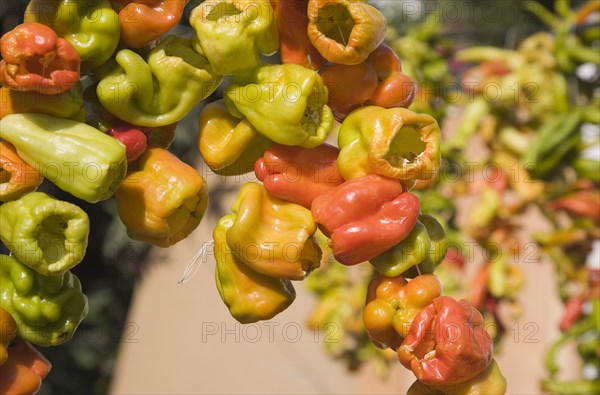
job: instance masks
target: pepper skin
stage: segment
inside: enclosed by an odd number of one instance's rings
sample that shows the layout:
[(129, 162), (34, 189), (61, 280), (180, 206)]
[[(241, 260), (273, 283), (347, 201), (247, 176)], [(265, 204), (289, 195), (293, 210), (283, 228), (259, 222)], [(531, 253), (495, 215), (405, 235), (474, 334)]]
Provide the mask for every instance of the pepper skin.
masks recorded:
[(11, 395), (33, 395), (37, 393), (41, 387), (42, 381), (50, 372), (52, 365), (44, 356), (26, 341), (17, 338), (9, 347), (9, 356), (7, 361), (0, 370), (0, 389), (2, 394)]
[(417, 379), (428, 385), (452, 385), (462, 383), (471, 379), (486, 369), (492, 361), (493, 343), (483, 326), (483, 319), (480, 313), (465, 300), (457, 301), (451, 297), (441, 296), (433, 300), (432, 304), (424, 308), (414, 319), (407, 336), (397, 351), (400, 362), (414, 373)]
[(279, 145), (274, 145), (265, 152), (264, 156), (255, 162), (255, 173), (257, 178), (262, 181), (265, 188), (270, 194), (281, 199), (297, 204), (309, 209), (315, 198), (333, 189), (344, 182), (337, 168), (337, 157), (340, 150), (326, 143), (315, 148), (307, 148)]
[(236, 219), (235, 214), (229, 214), (219, 220), (213, 232), (214, 250), (216, 265), (215, 275), (217, 288), (222, 299), (229, 309), (232, 316), (242, 324), (252, 323), (262, 320), (269, 320), (290, 306), (296, 295), (291, 281), (267, 276), (255, 271), (234, 255), (233, 251), (227, 246), (226, 233), (233, 225)]
[(148, 137), (140, 130), (134, 126), (125, 124), (122, 124), (111, 128), (107, 132), (107, 134), (119, 141), (126, 147), (126, 157), (128, 165), (131, 164), (141, 156), (146, 151)]
[(206, 58), (193, 50), (190, 40), (172, 35), (166, 38), (149, 52), (146, 60), (141, 56), (129, 49), (122, 49), (115, 55), (116, 64), (112, 63), (102, 67), (96, 73), (100, 79), (97, 88), (97, 95), (101, 104), (112, 114), (124, 121), (134, 125), (154, 127), (167, 125), (178, 121), (185, 117), (193, 107), (212, 93), (221, 82), (221, 78), (214, 75)]
[(463, 383), (452, 385), (429, 386), (417, 380), (413, 384), (408, 390), (407, 395), (498, 395), (503, 395), (506, 393), (507, 383), (498, 366), (494, 358), (489, 366), (483, 371), (471, 379)]
[(71, 203), (57, 200), (41, 192), (32, 192), (16, 200), (2, 204), (0, 208), (0, 239), (18, 260), (43, 275), (58, 274), (62, 273), (77, 265), (84, 257), (87, 246), (89, 231), (89, 220), (87, 214), (79, 207)]
[(417, 222), (419, 211), (419, 199), (414, 195), (404, 191), (403, 187), (398, 181), (377, 175), (368, 175), (364, 177), (347, 181), (328, 192), (319, 196), (313, 201), (311, 209), (314, 218), (322, 232), (330, 239), (335, 259), (339, 262), (346, 265), (352, 265), (372, 259), (400, 242), (408, 236)]
[(205, 0), (193, 10), (190, 16), (190, 24), (196, 32), (193, 44), (196, 51), (206, 57), (218, 75), (234, 74), (255, 68), (260, 65), (260, 54), (271, 55), (279, 49), (279, 41), (277, 27), (269, 0)]
[(293, 280), (302, 280), (314, 269), (320, 265), (321, 251), (313, 237), (316, 230), (316, 225), (309, 210), (301, 206), (281, 200), (270, 195), (260, 184), (251, 182), (243, 185), (232, 207), (232, 211), (236, 216), (233, 224), (226, 233), (227, 244), (237, 258), (256, 271), (271, 277)]
[(66, 40), (72, 45), (79, 55), (81, 60), (81, 72), (87, 72), (109, 60), (116, 49), (120, 38), (120, 29), (117, 15), (108, 0), (31, 0), (25, 12), (25, 22), (37, 22), (48, 26), (55, 31), (58, 36)]
[(238, 175), (247, 173), (253, 170), (255, 161), (262, 156), (265, 150), (273, 143), (261, 134), (245, 119), (240, 119), (232, 116), (228, 111), (222, 99), (206, 105), (200, 114), (198, 122), (199, 131), (198, 146), (203, 158), (206, 163), (215, 173), (223, 175)]
[(15, 149), (11, 144), (5, 141), (0, 141), (0, 201), (5, 202), (17, 199), (28, 193), (36, 190), (43, 180), (43, 178), (39, 173), (20, 158)]
[(138, 160), (136, 164), (137, 168), (130, 173), (115, 194), (119, 216), (126, 227), (129, 237), (160, 247), (166, 248), (186, 238), (200, 223), (208, 204), (208, 190), (204, 178), (193, 168), (183, 162), (166, 150), (161, 148), (150, 148)]
[(87, 124), (43, 114), (11, 114), (0, 120), (0, 137), (14, 145), (19, 156), (28, 164), (38, 171), (47, 179), (63, 190), (90, 203), (94, 203), (111, 197), (124, 178), (127, 170), (126, 150), (123, 144)]
[(417, 277), (409, 282), (400, 277), (388, 277), (380, 275), (373, 278), (369, 284), (363, 318), (364, 324), (370, 339), (378, 347), (384, 349), (389, 348), (396, 350), (408, 334), (414, 318), (420, 311), (431, 303), (433, 299), (441, 295), (441, 286), (439, 280), (433, 275), (428, 274)]
[(66, 91), (57, 95), (47, 95), (32, 91), (18, 91), (5, 87), (0, 87), (0, 119), (4, 118), (6, 115), (18, 113), (41, 113), (55, 116), (61, 118), (67, 118), (82, 122), (86, 121), (86, 114), (83, 100), (81, 92), (81, 84), (77, 83)]
[(8, 357), (7, 347), (12, 341), (16, 336), (17, 328), (16, 323), (12, 317), (7, 311), (0, 307), (0, 366), (4, 364), (7, 361)]
[(268, 65), (261, 66), (248, 73), (236, 75), (224, 92), (225, 103), (232, 115), (241, 118), (245, 117), (259, 132), (271, 140), (280, 144), (289, 145), (299, 145), (306, 148), (312, 148), (322, 144), (333, 126), (333, 116), (331, 110), (327, 105), (328, 92), (318, 73), (298, 65), (292, 64)]
[(70, 340), (79, 324), (86, 317), (88, 310), (87, 298), (81, 291), (81, 285), (79, 279), (69, 271), (56, 275), (43, 276), (21, 263), (13, 256), (0, 255), (0, 306), (11, 314), (17, 325), (17, 335), (22, 338), (34, 344), (46, 347), (58, 345)]
[(412, 103), (417, 93), (417, 87), (414, 81), (407, 75), (402, 72), (401, 62), (397, 55), (391, 48), (384, 44), (382, 44), (370, 54), (366, 61), (375, 71), (377, 75), (379, 83), (368, 104), (385, 108), (398, 107), (408, 108)]
[(121, 40), (128, 46), (132, 48), (142, 48), (156, 40), (162, 35), (166, 33), (172, 28), (176, 26), (183, 14), (184, 8), (189, 0), (140, 0), (136, 1), (126, 0), (111, 0), (114, 10), (118, 12), (118, 19), (120, 26), (120, 32)]
[(275, 19), (277, 23), (280, 44), (279, 49), (281, 59), (281, 63), (285, 64), (289, 63), (298, 64), (313, 70), (319, 70), (326, 62), (309, 40), (307, 31), (308, 25), (308, 18), (307, 14), (308, 0), (271, 0), (271, 4), (275, 11)]
[(0, 83), (12, 89), (22, 91), (35, 91), (45, 94), (58, 94), (64, 92), (80, 80), (80, 57), (74, 47), (67, 41), (61, 38), (50, 28), (40, 23), (29, 22), (19, 25), (3, 35), (0, 40), (0, 47), (2, 58), (0, 65)]
[(385, 17), (374, 7), (360, 0), (309, 0), (307, 13), (309, 21), (308, 28), (308, 35), (311, 42), (323, 57), (332, 63), (352, 65), (365, 61), (369, 54), (377, 48), (384, 39), (387, 25)]
[(410, 110), (402, 108), (385, 109), (380, 107), (368, 106), (353, 111), (344, 121), (339, 131), (338, 142), (341, 151), (338, 160), (338, 166), (343, 177), (347, 180), (360, 177), (371, 173), (375, 173), (406, 182), (417, 180), (426, 180), (434, 177), (439, 169), (441, 160), (440, 147), (441, 131), (435, 119), (428, 115), (415, 113)]

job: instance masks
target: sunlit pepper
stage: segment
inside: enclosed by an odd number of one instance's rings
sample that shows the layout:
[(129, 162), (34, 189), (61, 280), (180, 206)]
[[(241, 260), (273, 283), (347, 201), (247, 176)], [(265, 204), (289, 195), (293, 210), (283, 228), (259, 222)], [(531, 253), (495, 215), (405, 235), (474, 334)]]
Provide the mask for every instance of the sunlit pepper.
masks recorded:
[(322, 56), (332, 63), (345, 64), (357, 64), (365, 60), (371, 52), (375, 50), (384, 39), (386, 30), (386, 19), (376, 8), (360, 0), (309, 0), (307, 12), (309, 21), (308, 28), (308, 35), (312, 43)]
[(311, 209), (315, 220), (324, 234), (331, 239), (331, 244), (336, 261), (347, 265), (351, 265), (372, 259), (400, 242), (409, 235), (416, 223), (419, 215), (419, 202), (416, 196), (405, 191), (403, 187), (398, 181), (377, 175), (370, 175), (348, 181), (321, 195), (314, 199)]
[(272, 196), (258, 183), (246, 183), (241, 189), (232, 207), (232, 212), (236, 214), (234, 223), (227, 232), (226, 237), (228, 245), (238, 259), (256, 271), (268, 276), (293, 280), (302, 280), (314, 269), (320, 265), (321, 251), (313, 237), (316, 230), (316, 225), (309, 210), (301, 206), (281, 200)]
[(276, 52), (279, 47), (278, 32), (274, 17), (274, 13), (268, 0), (206, 0), (196, 7), (190, 15), (190, 23), (196, 33), (194, 40), (194, 48), (208, 59), (217, 74), (221, 75), (237, 73), (257, 67), (260, 63), (260, 54), (270, 55)]
[(363, 317), (364, 324), (370, 339), (377, 347), (397, 349), (408, 334), (414, 318), (422, 309), (426, 307), (437, 297), (441, 296), (441, 286), (439, 280), (433, 275), (428, 274), (417, 277), (409, 282), (400, 277), (388, 277), (380, 275), (372, 279), (369, 285)]
[(17, 325), (17, 335), (25, 340), (37, 345), (48, 346), (61, 344), (71, 339), (80, 322), (84, 319), (88, 311), (87, 297), (81, 292), (81, 285), (79, 279), (69, 271), (56, 275), (46, 276), (38, 273), (20, 262), (13, 256), (0, 255), (0, 306), (11, 314)]
[(484, 370), (476, 376), (471, 379), (459, 384), (451, 385), (427, 385), (417, 380), (413, 384), (408, 390), (407, 395), (481, 395), (485, 394), (494, 395), (504, 395), (506, 392), (507, 384), (506, 380), (502, 374), (496, 361), (493, 359), (490, 365)]
[(405, 181), (432, 179), (436, 174), (439, 168), (441, 160), (440, 149), (440, 129), (435, 119), (428, 115), (415, 113), (407, 109), (401, 108), (384, 109), (380, 107), (368, 106), (353, 111), (344, 121), (339, 131), (338, 142), (341, 151), (338, 160), (339, 171), (346, 180), (361, 177), (367, 174), (375, 173)]
[(328, 92), (317, 72), (294, 64), (283, 65), (267, 65), (261, 66), (248, 73), (236, 75), (224, 92), (225, 103), (231, 114), (240, 118), (245, 117), (259, 132), (275, 142), (286, 145), (298, 145), (308, 148), (315, 147), (323, 143), (333, 125), (333, 116), (330, 109), (327, 105)]
[(16, 199), (24, 195), (37, 189), (43, 180), (43, 178), (38, 172), (19, 157), (14, 147), (9, 143), (5, 141), (0, 141), (0, 201), (5, 202)]
[(493, 342), (483, 326), (483, 319), (480, 313), (464, 300), (457, 301), (451, 297), (441, 296), (433, 300), (432, 304), (423, 309), (414, 319), (408, 334), (402, 344), (397, 351), (400, 362), (414, 373), (418, 380), (426, 384), (441, 385), (450, 385), (462, 383), (476, 376), (488, 367), (492, 360)]
[(3, 59), (0, 63), (0, 82), (12, 89), (22, 91), (35, 91), (46, 94), (57, 94), (65, 91), (80, 80), (80, 56), (72, 45), (67, 41), (61, 38), (49, 27), (39, 23), (29, 22), (20, 25), (3, 35), (0, 41), (1, 54)]
[(31, 0), (28, 5), (24, 18), (24, 22), (37, 22), (48, 26), (54, 30), (58, 36), (68, 41), (75, 49), (80, 56), (82, 72), (91, 70), (109, 60), (116, 48), (120, 38), (119, 29), (119, 21), (108, 0)]
[(177, 25), (182, 15), (188, 0), (140, 0), (136, 1), (126, 0), (111, 0), (112, 6), (118, 13), (118, 21), (120, 25), (120, 36), (122, 41), (130, 47), (135, 48), (141, 48), (151, 43)]
[(116, 64), (110, 63), (96, 71), (100, 79), (97, 89), (97, 95), (102, 105), (112, 114), (125, 121), (134, 125), (155, 127), (171, 124), (180, 120), (197, 104), (212, 93), (221, 82), (221, 78), (214, 75), (206, 58), (193, 50), (190, 40), (173, 35), (166, 38), (149, 52), (146, 59), (129, 49), (123, 49), (116, 53)]
[(87, 246), (89, 231), (89, 220), (87, 214), (80, 208), (74, 204), (57, 200), (41, 192), (31, 192), (18, 199), (0, 205), (0, 239), (19, 261), (44, 275), (59, 274), (77, 265), (83, 259)]
[(7, 347), (12, 341), (16, 336), (17, 328), (16, 323), (12, 317), (7, 311), (0, 307), (0, 366), (4, 364), (8, 357)]
[(248, 173), (253, 170), (255, 161), (262, 156), (265, 151), (273, 142), (257, 132), (247, 119), (240, 119), (232, 116), (228, 111), (222, 99), (205, 106), (199, 116), (198, 125), (199, 130), (198, 147), (206, 164), (216, 173), (224, 175), (235, 175)]
[(16, 339), (9, 347), (9, 358), (0, 370), (0, 389), (3, 394), (33, 395), (37, 393), (41, 387), (42, 381), (50, 372), (52, 365), (42, 354), (27, 342), (21, 339)]
[(208, 190), (205, 180), (195, 169), (181, 161), (174, 155), (162, 148), (150, 148), (136, 161), (136, 167), (125, 179), (115, 194), (119, 216), (131, 238), (161, 247), (168, 247), (186, 238), (200, 223), (208, 204)]
[(232, 316), (241, 323), (248, 323), (270, 319), (287, 308), (294, 300), (296, 295), (291, 281), (268, 276), (255, 271), (238, 258), (234, 254), (227, 244), (226, 234), (233, 225), (236, 219), (235, 214), (229, 214), (220, 219), (213, 232), (214, 250), (216, 265), (216, 273), (215, 273), (217, 288), (222, 299), (229, 309)]
[(27, 163), (60, 188), (74, 196), (92, 203), (110, 198), (124, 178), (127, 168), (125, 146), (111, 137), (84, 123), (42, 114), (11, 114), (0, 120), (0, 137), (14, 145), (19, 156)]
[(266, 190), (275, 197), (303, 206), (310, 209), (312, 203), (315, 198), (331, 190), (344, 181), (339, 174), (336, 162), (339, 150), (331, 145), (324, 144), (314, 148), (307, 148), (278, 145), (274, 145), (265, 152), (264, 156), (256, 161), (255, 168), (255, 173), (258, 179), (262, 181)]
[(5, 87), (0, 87), (0, 119), (9, 114), (22, 113), (40, 113), (47, 114), (63, 118), (67, 118), (83, 122), (87, 119), (82, 96), (80, 84), (75, 84), (71, 88), (64, 92), (56, 95), (48, 95), (33, 91), (18, 91)]
[(326, 61), (311, 43), (307, 33), (308, 23), (307, 9), (308, 5), (308, 0), (270, 0), (275, 12), (275, 18), (278, 28), (280, 45), (279, 50), (282, 63), (292, 63), (301, 65), (314, 70), (318, 70)]

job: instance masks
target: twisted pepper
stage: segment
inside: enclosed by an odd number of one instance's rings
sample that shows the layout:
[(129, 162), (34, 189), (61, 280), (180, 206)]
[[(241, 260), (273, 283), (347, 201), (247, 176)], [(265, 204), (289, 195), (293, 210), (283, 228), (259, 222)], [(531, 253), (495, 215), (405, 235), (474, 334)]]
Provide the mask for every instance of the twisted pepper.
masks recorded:
[(0, 120), (0, 137), (14, 145), (19, 156), (28, 164), (60, 188), (78, 198), (93, 203), (110, 198), (125, 176), (127, 167), (125, 146), (111, 137), (84, 123), (42, 114), (11, 114)]
[(229, 214), (219, 220), (213, 232), (214, 248), (216, 267), (215, 275), (217, 288), (222, 299), (229, 309), (232, 316), (238, 321), (243, 324), (255, 322), (262, 320), (269, 320), (288, 307), (294, 300), (296, 295), (291, 281), (268, 276), (255, 271), (238, 258), (234, 254), (227, 244), (226, 234), (233, 225), (236, 219), (235, 214)]
[(18, 338), (9, 346), (9, 355), (8, 359), (0, 371), (0, 388), (4, 394), (32, 395), (37, 393), (41, 387), (42, 381), (50, 372), (52, 365), (43, 355), (27, 342)]
[(81, 292), (81, 285), (79, 279), (68, 270), (60, 274), (46, 276), (38, 273), (20, 262), (13, 256), (0, 255), (0, 278), (2, 282), (0, 286), (0, 306), (11, 314), (17, 325), (17, 335), (25, 340), (40, 346), (49, 346), (61, 344), (71, 339), (80, 322), (84, 319), (88, 311), (87, 297)]
[(349, 180), (314, 199), (311, 208), (313, 216), (322, 232), (330, 239), (335, 259), (339, 262), (348, 265), (352, 265), (372, 259), (400, 242), (408, 236), (417, 222), (419, 211), (419, 202), (416, 196), (405, 191), (401, 184), (395, 180), (372, 174), (360, 178)]
[(39, 173), (20, 158), (15, 149), (11, 144), (5, 141), (0, 141), (0, 201), (5, 202), (16, 199), (24, 195), (37, 189), (43, 180), (43, 178)]
[(87, 214), (79, 207), (71, 203), (57, 200), (41, 192), (32, 192), (16, 200), (0, 205), (0, 239), (18, 260), (43, 275), (60, 274), (77, 265), (83, 259), (87, 246), (89, 231), (89, 220)]
[(130, 238), (161, 247), (168, 247), (184, 239), (199, 225), (208, 204), (208, 190), (205, 180), (195, 169), (181, 161), (174, 155), (162, 148), (150, 148), (136, 162), (137, 167), (127, 176), (115, 194), (119, 216), (126, 228)]
[(74, 47), (67, 41), (61, 38), (50, 28), (42, 24), (33, 22), (28, 22), (20, 25), (3, 35), (0, 39), (0, 47), (2, 58), (0, 65), (0, 82), (12, 89), (22, 91), (35, 91), (45, 94), (60, 94), (79, 81), (80, 75), (80, 57)]

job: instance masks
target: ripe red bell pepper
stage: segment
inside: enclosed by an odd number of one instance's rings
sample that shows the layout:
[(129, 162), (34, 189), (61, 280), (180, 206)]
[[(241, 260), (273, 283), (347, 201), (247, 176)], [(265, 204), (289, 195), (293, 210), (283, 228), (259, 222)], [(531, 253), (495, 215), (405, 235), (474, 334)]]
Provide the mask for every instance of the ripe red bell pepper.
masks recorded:
[(126, 149), (126, 156), (128, 164), (132, 163), (142, 155), (146, 151), (148, 139), (143, 129), (145, 129), (149, 132), (150, 128), (145, 128), (127, 124), (120, 124), (122, 125), (115, 126), (109, 129), (107, 133), (111, 136), (125, 145)]
[(482, 314), (465, 300), (457, 301), (449, 296), (442, 296), (434, 299), (432, 303), (421, 311), (414, 319), (408, 334), (402, 344), (397, 351), (400, 362), (414, 373), (418, 380), (426, 384), (437, 385), (448, 385), (462, 383), (476, 376), (489, 366), (492, 360), (493, 346), (492, 340), (484, 328)]
[(298, 204), (310, 209), (312, 203), (315, 198), (333, 189), (344, 182), (337, 168), (337, 158), (339, 151), (336, 147), (326, 144), (313, 148), (304, 148), (297, 146), (287, 146), (276, 144), (268, 149), (262, 158), (258, 159), (255, 164), (255, 173), (258, 179), (263, 182), (265, 189), (274, 196), (287, 201)]
[(405, 191), (400, 181), (373, 174), (347, 181), (315, 199), (311, 207), (314, 218), (322, 232), (331, 239), (330, 243), (336, 260), (346, 265), (352, 265), (369, 260), (389, 249), (408, 236), (418, 220), (420, 207), (418, 197)]

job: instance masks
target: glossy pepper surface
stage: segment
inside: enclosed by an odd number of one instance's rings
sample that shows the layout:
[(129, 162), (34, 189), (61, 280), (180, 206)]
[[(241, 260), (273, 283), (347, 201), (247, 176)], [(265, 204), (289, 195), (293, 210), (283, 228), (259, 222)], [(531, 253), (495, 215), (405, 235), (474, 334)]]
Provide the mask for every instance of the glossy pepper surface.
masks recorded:
[(124, 178), (127, 168), (125, 146), (111, 137), (84, 123), (42, 114), (11, 114), (0, 120), (0, 137), (14, 145), (20, 157), (31, 166), (60, 188), (76, 197), (92, 203), (110, 198)]
[(232, 210), (235, 215), (235, 221), (226, 233), (227, 244), (237, 258), (253, 269), (265, 275), (278, 278), (294, 280), (301, 280), (320, 264), (321, 252), (313, 237), (316, 230), (316, 225), (309, 210), (301, 206), (281, 200), (270, 195), (260, 184), (250, 182), (242, 186), (237, 198), (232, 206)]
[(506, 393), (507, 383), (499, 368), (497, 362), (493, 359), (489, 366), (475, 377), (462, 383), (453, 385), (435, 385), (429, 386), (417, 380), (413, 384), (408, 390), (407, 395), (480, 395), (484, 394), (495, 395), (503, 395)]
[(131, 238), (161, 247), (168, 247), (184, 239), (198, 226), (205, 212), (208, 202), (208, 190), (205, 180), (195, 169), (181, 161), (174, 155), (162, 148), (150, 148), (138, 160), (135, 168), (127, 177), (115, 194), (117, 202), (118, 213)]
[(419, 202), (416, 196), (404, 190), (403, 186), (398, 181), (377, 175), (370, 175), (347, 181), (328, 192), (319, 196), (313, 201), (311, 209), (315, 220), (324, 234), (331, 239), (331, 244), (335, 258), (338, 262), (348, 265), (357, 264), (371, 259), (389, 249), (400, 242), (409, 235), (416, 223), (419, 215)]
[(56, 95), (47, 95), (33, 91), (18, 91), (5, 87), (0, 87), (0, 119), (9, 114), (22, 113), (41, 113), (56, 116), (62, 118), (67, 118), (82, 122), (86, 121), (86, 114), (80, 84), (75, 84), (66, 91)]
[(308, 18), (307, 14), (308, 0), (270, 0), (275, 12), (275, 18), (279, 34), (279, 50), (282, 64), (290, 63), (297, 64), (313, 70), (317, 70), (327, 62), (323, 58), (310, 41), (307, 30), (308, 26)]
[(126, 150), (126, 157), (128, 165), (131, 164), (143, 154), (147, 148), (147, 143), (148, 139), (145, 133), (140, 130), (137, 127), (125, 124), (122, 124), (111, 128), (107, 132), (107, 134), (114, 138), (125, 146)]
[(483, 326), (483, 319), (480, 313), (465, 300), (457, 301), (450, 297), (442, 296), (436, 298), (415, 317), (408, 334), (402, 344), (397, 351), (400, 362), (414, 373), (418, 380), (426, 384), (441, 385), (450, 385), (462, 383), (473, 378), (487, 368), (492, 360), (493, 342)]
[(109, 60), (118, 45), (120, 36), (120, 28), (116, 13), (108, 0), (34, 0), (29, 2), (25, 15), (25, 22), (37, 22), (49, 26), (57, 35), (66, 40), (74, 47), (81, 59), (81, 72), (89, 71)]
[(317, 72), (295, 64), (285, 64), (283, 65), (267, 65), (261, 66), (248, 73), (241, 74), (234, 76), (232, 82), (224, 91), (225, 102), (232, 115), (240, 117), (245, 116), (248, 120), (259, 132), (275, 142), (286, 145), (298, 145), (308, 148), (315, 147), (323, 143), (333, 125), (333, 116), (331, 110), (327, 105), (327, 90)]
[(296, 295), (291, 281), (268, 276), (255, 271), (238, 258), (234, 254), (227, 244), (226, 233), (233, 225), (236, 219), (235, 214), (229, 214), (219, 220), (213, 232), (214, 249), (216, 264), (216, 273), (215, 273), (217, 288), (222, 299), (229, 309), (232, 316), (241, 323), (250, 323), (270, 319), (291, 305)]
[(441, 162), (440, 145), (441, 132), (439, 126), (434, 118), (426, 114), (417, 114), (410, 110), (402, 108), (394, 108), (386, 109), (374, 106), (367, 106), (354, 111), (345, 119), (340, 128), (338, 139), (338, 145), (341, 151), (338, 160), (339, 171), (345, 179), (357, 178), (371, 173), (375, 173), (404, 181), (423, 180), (430, 179), (436, 175)]
[(214, 75), (206, 58), (193, 50), (190, 40), (176, 36), (168, 36), (149, 52), (146, 59), (129, 49), (123, 49), (116, 53), (116, 63), (107, 64), (97, 71), (100, 81), (97, 87), (97, 95), (101, 104), (112, 114), (121, 119), (134, 125), (155, 127), (171, 124), (180, 120), (197, 104), (212, 93), (221, 82), (221, 78)]
[(9, 143), (5, 141), (0, 141), (0, 201), (5, 202), (16, 199), (24, 195), (37, 189), (43, 180), (43, 178), (40, 173), (30, 166), (18, 156), (15, 148)]
[(196, 7), (190, 15), (190, 25), (195, 29), (194, 47), (197, 51), (207, 57), (215, 72), (220, 75), (233, 74), (252, 69), (260, 65), (260, 54), (270, 55), (277, 51), (279, 47), (278, 32), (274, 17), (274, 13), (268, 0), (206, 0)]
[(120, 36), (123, 42), (128, 46), (134, 48), (141, 48), (151, 43), (177, 25), (183, 13), (184, 8), (189, 0), (141, 0), (137, 1), (125, 0), (111, 0), (112, 6), (118, 13), (118, 21), (120, 25)]
[(245, 119), (236, 118), (230, 114), (222, 99), (206, 105), (203, 109), (198, 120), (199, 133), (198, 146), (204, 160), (209, 167), (218, 174), (227, 175), (245, 174), (253, 170), (255, 161), (262, 156), (265, 151), (273, 142), (261, 134)]
[(16, 323), (12, 317), (7, 311), (0, 307), (0, 366), (4, 364), (8, 357), (8, 353), (7, 348), (8, 346), (16, 336), (17, 330)]
[(17, 335), (22, 338), (34, 344), (42, 346), (49, 346), (61, 344), (71, 339), (80, 322), (84, 319), (88, 311), (87, 297), (81, 292), (81, 285), (79, 279), (69, 271), (56, 275), (43, 276), (20, 262), (13, 256), (0, 255), (0, 277), (2, 281), (0, 287), (0, 305), (11, 314), (17, 325)]
[(58, 274), (62, 273), (78, 264), (83, 259), (87, 246), (89, 231), (89, 220), (87, 214), (79, 207), (71, 203), (57, 200), (41, 192), (32, 192), (16, 200), (5, 203), (0, 206), (0, 239), (18, 260), (43, 275)]
[(402, 276), (406, 278), (413, 278), (421, 274), (429, 274), (433, 273), (440, 263), (441, 264), (446, 257), (448, 250), (448, 241), (445, 230), (440, 223), (433, 216), (427, 215), (421, 215), (418, 220), (425, 226), (430, 242), (429, 250), (425, 258), (419, 263), (402, 272)]
[(2, 394), (13, 395), (32, 395), (37, 393), (41, 387), (42, 381), (50, 372), (52, 365), (42, 354), (27, 342), (18, 338), (9, 346), (9, 358), (0, 370), (0, 388)]
[(353, 65), (362, 62), (379, 46), (385, 37), (386, 25), (386, 19), (376, 8), (360, 0), (309, 0), (307, 12), (309, 21), (308, 28), (308, 35), (312, 43), (322, 56), (332, 63)]
[(264, 187), (271, 195), (290, 202), (298, 204), (309, 209), (315, 198), (331, 190), (344, 182), (339, 173), (337, 166), (338, 149), (328, 144), (324, 144), (314, 148), (305, 148), (292, 146), (274, 145), (265, 152), (264, 156), (256, 161), (255, 168), (255, 173), (258, 179), (263, 182)]
[(388, 277), (379, 275), (371, 280), (367, 293), (366, 304), (363, 314), (363, 320), (369, 337), (374, 344), (381, 348), (389, 348), (396, 350), (408, 334), (414, 318), (422, 309), (426, 307), (437, 297), (441, 296), (441, 286), (439, 280), (434, 275), (422, 275), (408, 282), (401, 277)]
[(67, 41), (61, 38), (49, 27), (39, 23), (27, 22), (16, 27), (2, 36), (0, 40), (0, 47), (2, 58), (0, 65), (0, 82), (11, 89), (23, 91), (35, 91), (45, 94), (57, 94), (65, 91), (80, 80), (80, 57), (74, 47)]

